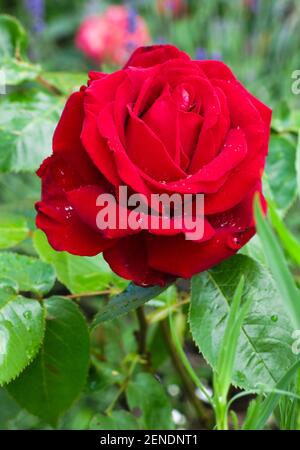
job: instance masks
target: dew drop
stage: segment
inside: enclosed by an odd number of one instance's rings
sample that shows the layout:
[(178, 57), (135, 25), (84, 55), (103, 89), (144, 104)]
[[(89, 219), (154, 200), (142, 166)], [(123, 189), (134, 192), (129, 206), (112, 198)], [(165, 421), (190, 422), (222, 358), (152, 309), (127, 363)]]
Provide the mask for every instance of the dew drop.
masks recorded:
[(229, 247), (236, 250), (240, 249), (242, 246), (242, 240), (240, 235), (229, 235), (227, 239), (227, 243), (228, 247)]
[(272, 322), (277, 322), (278, 320), (278, 316), (276, 315), (272, 315), (271, 318)]
[(32, 312), (28, 310), (29, 311), (26, 311), (23, 313), (23, 317), (28, 320), (32, 318)]
[(64, 207), (65, 214), (65, 218), (68, 219), (70, 219), (72, 216), (72, 210), (73, 210), (72, 206), (68, 206)]

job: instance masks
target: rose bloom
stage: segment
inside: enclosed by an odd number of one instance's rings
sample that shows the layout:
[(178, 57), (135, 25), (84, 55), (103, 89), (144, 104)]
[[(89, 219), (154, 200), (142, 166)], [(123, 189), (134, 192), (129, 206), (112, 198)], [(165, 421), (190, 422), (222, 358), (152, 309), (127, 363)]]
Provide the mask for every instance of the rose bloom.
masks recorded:
[[(185, 53), (170, 45), (141, 47), (135, 51), (123, 69), (111, 74), (92, 72), (88, 84), (72, 95), (67, 102), (53, 137), (53, 154), (43, 162), (37, 174), (42, 178), (42, 199), (37, 204), (37, 226), (45, 232), (52, 247), (78, 255), (92, 256), (102, 252), (114, 272), (142, 286), (158, 284), (163, 285), (171, 277), (190, 277), (215, 265), (237, 252), (254, 235), (253, 200), (256, 191), (260, 194), (262, 204), (265, 205), (261, 190), (261, 179), (267, 153), (270, 127), (271, 110), (247, 91), (224, 63), (217, 61), (194, 61)], [(100, 207), (95, 205), (99, 194), (110, 193), (116, 196), (119, 186), (127, 186), (130, 193), (144, 194), (147, 198), (153, 193), (205, 194), (204, 235), (199, 241), (186, 240), (186, 229), (144, 229), (142, 223), (139, 229), (109, 229), (100, 231), (96, 225), (96, 217)]]
[(102, 15), (89, 17), (84, 20), (77, 33), (75, 40), (76, 46), (87, 56), (92, 59), (97, 63), (105, 62), (120, 65), (124, 64), (134, 49), (150, 42), (150, 37), (147, 25), (143, 19), (135, 13), (133, 9), (122, 6), (109, 6)]

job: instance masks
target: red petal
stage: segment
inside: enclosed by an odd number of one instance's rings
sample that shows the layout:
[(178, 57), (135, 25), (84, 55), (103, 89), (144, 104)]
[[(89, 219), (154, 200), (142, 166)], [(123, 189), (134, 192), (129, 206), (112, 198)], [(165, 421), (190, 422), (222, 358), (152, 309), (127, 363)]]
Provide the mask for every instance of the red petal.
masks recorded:
[(84, 117), (83, 102), (84, 92), (76, 92), (71, 95), (67, 101), (53, 136), (53, 152), (66, 151), (70, 151), (74, 152), (78, 151), (82, 151), (82, 145), (80, 140), (80, 136)]
[(108, 263), (113, 271), (124, 278), (129, 280), (133, 280), (136, 284), (144, 286), (153, 285), (157, 284), (163, 286), (166, 282), (166, 275), (150, 268), (147, 259), (147, 247), (145, 242), (145, 238), (143, 234), (139, 234), (138, 236), (134, 236), (121, 239), (118, 243), (103, 253), (105, 259)]
[(249, 98), (253, 105), (256, 107), (265, 123), (267, 130), (270, 126), (272, 111), (270, 108), (255, 97), (241, 85), (227, 65), (220, 61), (200, 61), (196, 63), (198, 63), (200, 67), (206, 74), (210, 79), (219, 79), (232, 82), (237, 84), (244, 92)]
[(59, 204), (39, 202), (35, 205), (38, 213), (36, 220), (36, 225), (46, 233), (50, 245), (57, 251), (67, 251), (72, 254), (84, 256), (95, 256), (115, 242), (103, 238), (100, 233), (94, 231), (81, 221), (75, 212), (67, 202)]
[(127, 63), (126, 62), (125, 68), (130, 66), (141, 67), (151, 67), (158, 64), (161, 64), (166, 61), (173, 59), (179, 59), (190, 60), (189, 56), (185, 53), (179, 50), (175, 47), (171, 45), (154, 45), (152, 46), (140, 47), (134, 51)]
[(113, 185), (117, 185), (119, 182), (119, 178), (113, 156), (112, 152), (108, 146), (105, 139), (100, 135), (97, 125), (97, 117), (93, 113), (86, 110), (85, 115), (81, 137), (84, 146), (87, 152), (95, 165), (100, 171)]
[(157, 180), (169, 181), (181, 178), (185, 176), (185, 172), (176, 164), (162, 143), (149, 127), (130, 110), (130, 118), (127, 125), (126, 132), (126, 141), (127, 153), (131, 160), (145, 173)]
[(255, 231), (253, 229), (239, 235), (239, 248), (234, 248), (229, 244), (233, 236), (231, 232), (221, 232), (215, 235), (212, 239), (202, 243), (196, 243), (185, 239), (183, 235), (168, 237), (147, 236), (148, 254), (148, 258), (150, 266), (157, 270), (170, 273), (171, 275), (189, 278), (197, 273), (204, 271), (219, 263), (223, 260), (231, 256), (243, 245), (251, 238)]
[(231, 172), (230, 176), (220, 189), (214, 194), (205, 195), (205, 214), (213, 214), (225, 211), (233, 207), (242, 201), (249, 191), (251, 191), (258, 181), (261, 178), (265, 161), (265, 154), (258, 154), (253, 160), (247, 161), (246, 160), (235, 170)]
[(179, 152), (180, 152), (178, 136), (178, 107), (172, 99), (168, 88), (164, 90), (161, 96), (157, 98), (153, 104), (141, 118), (147, 125), (158, 137), (164, 145), (165, 148), (173, 160), (178, 163), (179, 159)]

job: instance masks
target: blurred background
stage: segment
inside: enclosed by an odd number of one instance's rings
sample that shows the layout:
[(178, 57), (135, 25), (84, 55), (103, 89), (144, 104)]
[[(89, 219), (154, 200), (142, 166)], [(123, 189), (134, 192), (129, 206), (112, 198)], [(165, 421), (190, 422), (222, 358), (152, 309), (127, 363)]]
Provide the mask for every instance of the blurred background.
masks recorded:
[[(106, 70), (113, 69), (121, 65), (126, 56), (136, 46), (148, 43), (160, 43), (171, 42), (198, 59), (219, 59), (225, 61), (250, 90), (271, 106), (298, 100), (291, 93), (291, 73), (299, 66), (300, 43), (299, 31), (300, 21), (300, 2), (296, 0), (135, 0), (118, 1), (96, 0), (0, 0), (0, 12), (16, 16), (31, 33), (30, 57), (42, 63), (47, 70), (56, 71), (85, 71), (105, 66)], [(125, 7), (127, 13), (122, 12), (120, 8), (110, 8), (116, 5)], [(110, 36), (106, 35), (110, 29)]]

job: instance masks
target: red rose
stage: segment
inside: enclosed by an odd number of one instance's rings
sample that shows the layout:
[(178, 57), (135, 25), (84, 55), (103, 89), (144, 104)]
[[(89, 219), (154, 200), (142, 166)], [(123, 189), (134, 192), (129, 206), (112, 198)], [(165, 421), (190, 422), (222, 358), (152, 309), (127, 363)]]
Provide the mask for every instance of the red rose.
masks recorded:
[[(190, 277), (196, 273), (205, 270), (236, 253), (255, 233), (252, 204), (255, 192), (261, 192), (261, 179), (267, 153), (271, 113), (270, 109), (250, 94), (238, 81), (226, 65), (216, 61), (192, 61), (189, 56), (172, 46), (164, 45), (141, 48), (135, 51), (124, 68), (112, 74), (91, 73), (88, 85), (70, 96), (53, 137), (53, 153), (41, 166), (38, 173), (42, 180), (42, 200), (37, 203), (37, 226), (45, 231), (51, 245), (57, 250), (65, 250), (73, 254), (90, 256), (103, 252), (104, 257), (116, 273), (141, 285), (164, 284), (168, 276)], [(106, 192), (117, 196), (118, 187), (126, 185), (131, 193), (151, 194), (156, 193), (205, 194), (204, 236), (198, 241), (186, 240), (186, 230), (145, 230), (142, 226), (136, 230), (115, 229), (100, 231), (95, 224), (99, 207), (95, 205), (98, 195)]]

